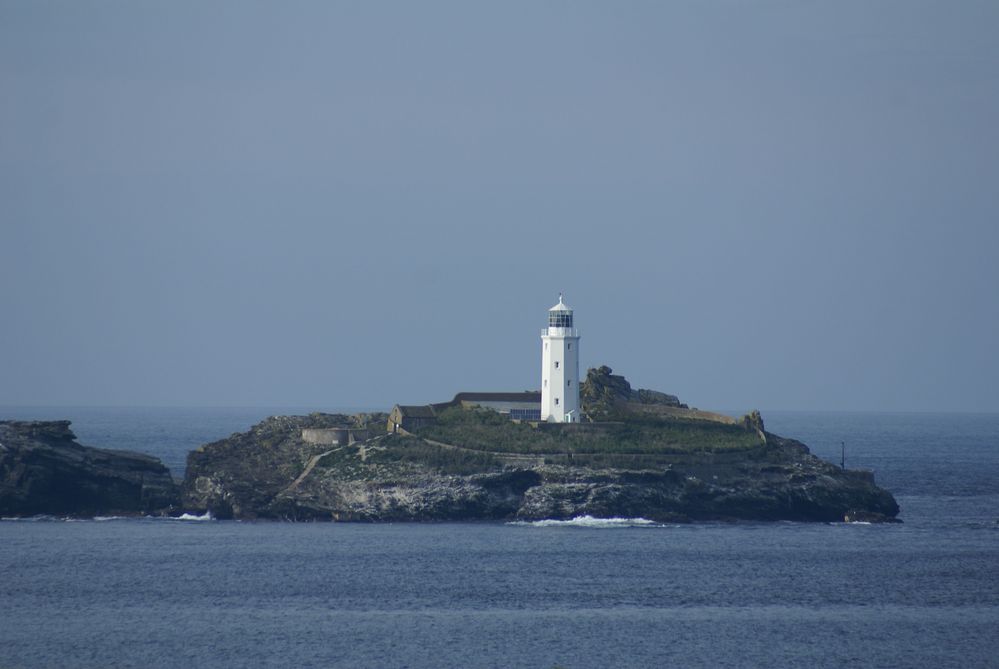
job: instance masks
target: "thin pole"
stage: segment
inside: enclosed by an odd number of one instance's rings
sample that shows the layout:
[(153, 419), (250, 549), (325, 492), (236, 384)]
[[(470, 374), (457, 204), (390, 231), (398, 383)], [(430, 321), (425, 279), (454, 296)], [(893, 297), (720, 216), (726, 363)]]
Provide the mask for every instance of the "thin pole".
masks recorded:
[(841, 467), (844, 471), (845, 469), (845, 442), (841, 442)]

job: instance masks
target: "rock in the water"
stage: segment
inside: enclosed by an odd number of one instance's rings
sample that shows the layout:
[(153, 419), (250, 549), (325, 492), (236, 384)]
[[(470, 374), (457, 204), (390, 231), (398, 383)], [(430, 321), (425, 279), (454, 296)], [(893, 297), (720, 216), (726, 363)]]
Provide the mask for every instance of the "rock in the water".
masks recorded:
[(68, 421), (0, 421), (0, 516), (57, 515), (83, 517), (155, 513), (168, 511), (179, 504), (179, 491), (168, 470), (157, 458), (140, 453), (84, 447), (78, 443)]

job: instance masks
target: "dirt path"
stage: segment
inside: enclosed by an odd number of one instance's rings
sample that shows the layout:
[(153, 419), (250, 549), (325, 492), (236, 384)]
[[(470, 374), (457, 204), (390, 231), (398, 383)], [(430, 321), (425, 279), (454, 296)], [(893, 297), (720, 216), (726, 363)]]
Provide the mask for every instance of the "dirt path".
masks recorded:
[(282, 493), (287, 493), (295, 490), (298, 486), (311, 472), (319, 460), (323, 457), (342, 449), (343, 447), (341, 446), (314, 456), (310, 459), (303, 471)]
[[(337, 451), (342, 450), (345, 446), (339, 446), (324, 452), (310, 458), (303, 471), (282, 493), (287, 493), (293, 491), (308, 477), (320, 459)], [(353, 444), (358, 446), (362, 462), (366, 457), (366, 449), (370, 444), (379, 440), (383, 437), (381, 435), (370, 440), (362, 442), (357, 442)]]

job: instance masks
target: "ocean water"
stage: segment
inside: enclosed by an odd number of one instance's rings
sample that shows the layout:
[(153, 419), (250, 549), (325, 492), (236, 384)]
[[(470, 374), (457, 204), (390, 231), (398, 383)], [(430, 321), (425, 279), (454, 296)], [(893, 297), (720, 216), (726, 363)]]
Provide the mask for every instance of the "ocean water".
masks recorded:
[[(816, 524), (659, 525), (639, 519), (579, 519), (572, 522), (354, 525), (220, 522), (208, 520), (37, 519), (0, 522), (0, 667), (567, 667), (999, 667), (999, 415), (789, 413), (763, 412), (769, 430), (803, 440), (819, 456), (839, 462), (841, 441), (846, 443), (847, 466), (871, 468), (902, 505), (902, 525)], [(0, 409), (0, 417), (70, 418), (83, 444), (148, 451), (162, 457), (179, 476), (187, 449), (248, 427), (264, 416), (288, 410), (233, 409)]]

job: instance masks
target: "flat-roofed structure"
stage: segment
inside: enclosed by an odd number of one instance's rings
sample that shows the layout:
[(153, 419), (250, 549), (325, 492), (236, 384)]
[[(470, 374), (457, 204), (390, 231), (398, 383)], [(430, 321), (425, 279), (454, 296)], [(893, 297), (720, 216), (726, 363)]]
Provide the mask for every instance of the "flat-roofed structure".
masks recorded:
[(458, 392), (450, 402), (422, 405), (395, 405), (389, 415), (387, 426), (388, 432), (410, 431), (435, 422), (440, 412), (453, 407), (459, 407), (467, 409), (478, 407), (489, 409), (515, 420), (539, 421), (541, 413), (541, 393), (537, 391), (525, 391), (523, 392)]
[(540, 420), (541, 406), (541, 392), (537, 391), (513, 392), (462, 392), (457, 394), (451, 403), (467, 408), (476, 406), (490, 409), (518, 420)]

